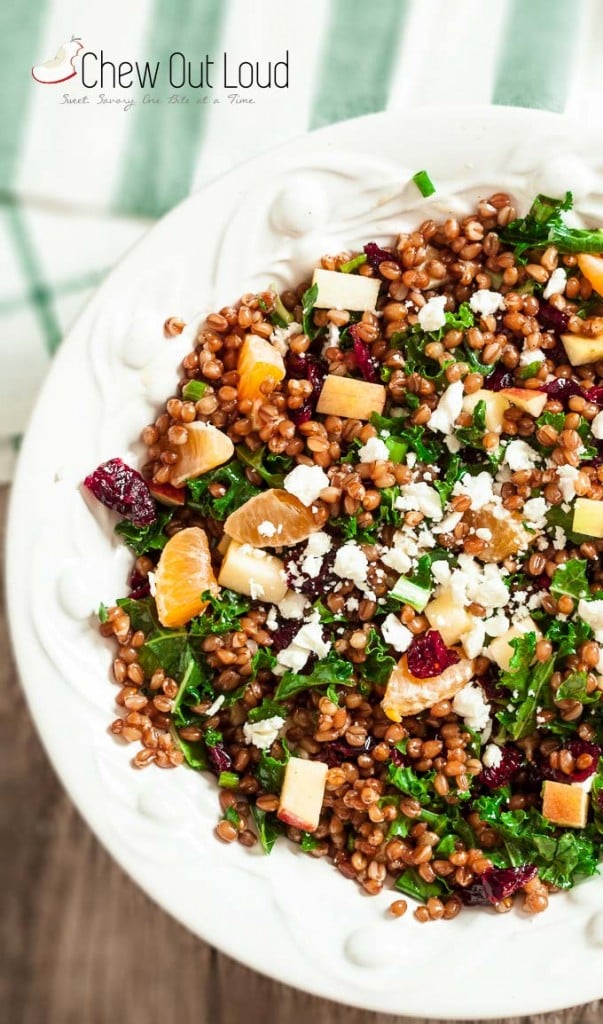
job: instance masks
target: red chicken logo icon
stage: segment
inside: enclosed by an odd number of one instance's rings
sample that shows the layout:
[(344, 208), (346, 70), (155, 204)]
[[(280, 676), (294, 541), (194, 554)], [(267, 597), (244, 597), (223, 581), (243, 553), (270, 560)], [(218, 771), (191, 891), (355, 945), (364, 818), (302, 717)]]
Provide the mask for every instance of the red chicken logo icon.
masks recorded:
[(70, 39), (61, 45), (53, 58), (32, 67), (32, 77), (40, 84), (58, 84), (77, 76), (77, 71), (74, 65), (75, 56), (83, 49), (82, 39), (73, 35)]

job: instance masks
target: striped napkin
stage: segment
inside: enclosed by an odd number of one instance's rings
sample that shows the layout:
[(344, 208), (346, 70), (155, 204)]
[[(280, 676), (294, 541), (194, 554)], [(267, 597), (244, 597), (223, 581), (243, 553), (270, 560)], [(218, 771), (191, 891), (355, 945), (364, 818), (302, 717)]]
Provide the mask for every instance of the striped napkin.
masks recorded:
[[(81, 4), (80, 0), (22, 0), (6, 7), (0, 73), (4, 131), (0, 147), (1, 244), (0, 311), (0, 480), (10, 480), (19, 440), (54, 351), (80, 309), (111, 266), (167, 210), (193, 190), (254, 155), (311, 129), (363, 114), (417, 104), (486, 103), (526, 106), (574, 114), (582, 131), (589, 118), (596, 119), (603, 94), (603, 5), (596, 0), (382, 0), (307, 0), (302, 4), (285, 4), (280, 0), (136, 0)], [(249, 90), (256, 104), (231, 104), (223, 91), (221, 104), (143, 104), (141, 89), (84, 89), (78, 77), (58, 85), (37, 84), (29, 69), (52, 58), (61, 44), (76, 36), (84, 47), (115, 61), (166, 61), (174, 50), (193, 57), (227, 52), (233, 65), (248, 59), (282, 59), (289, 50), (289, 89)], [(101, 91), (107, 100), (130, 93), (137, 102), (129, 111), (98, 100)], [(76, 99), (88, 96), (88, 103), (60, 103), (64, 92)]]

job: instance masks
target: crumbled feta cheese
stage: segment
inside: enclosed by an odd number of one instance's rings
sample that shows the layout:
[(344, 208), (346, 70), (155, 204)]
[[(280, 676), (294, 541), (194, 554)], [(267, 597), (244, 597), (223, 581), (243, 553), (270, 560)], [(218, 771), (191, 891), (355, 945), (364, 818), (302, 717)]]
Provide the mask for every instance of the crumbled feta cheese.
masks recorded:
[(406, 464), (409, 468), (413, 469), (417, 462), (417, 456), (415, 452), (408, 452), (406, 456)]
[(425, 305), (419, 309), (418, 316), (418, 321), (420, 326), (423, 331), (428, 332), (436, 331), (445, 326), (446, 321), (445, 314), (446, 296), (438, 296), (430, 298)]
[(290, 589), (278, 605), (278, 610), (281, 616), (286, 619), (291, 619), (302, 618), (305, 611), (309, 603), (307, 597)]
[(254, 600), (260, 600), (264, 596), (265, 592), (264, 586), (251, 578), (249, 581), (250, 589), (250, 597)]
[(471, 501), (471, 509), (477, 511), (487, 505), (492, 503), (495, 499), (492, 487), (492, 479), (491, 474), (485, 471), (473, 476), (467, 473), (455, 484), (452, 493), (453, 496), (465, 495), (469, 497)]
[(464, 718), (468, 726), (475, 731), (481, 731), (487, 727), (490, 715), (490, 706), (484, 699), (484, 693), (480, 686), (474, 683), (469, 683), (455, 695), (452, 706), (455, 713)]
[(537, 528), (544, 528), (546, 525), (546, 513), (549, 507), (547, 501), (542, 496), (530, 499), (524, 503), (522, 514), (524, 519)]
[(391, 613), (385, 619), (382, 624), (381, 629), (384, 640), (389, 644), (397, 651), (401, 653), (405, 652), (411, 644), (413, 637), (412, 632), (405, 626), (395, 614)]
[(442, 507), (440, 495), (436, 489), (422, 481), (401, 486), (400, 495), (395, 502), (395, 508), (404, 511), (418, 511), (428, 518), (438, 521), (442, 518)]
[(285, 723), (285, 719), (279, 716), (274, 716), (252, 723), (246, 721), (243, 725), (243, 730), (245, 741), (248, 745), (252, 744), (260, 749), (266, 749), (270, 748), (277, 737), (280, 730)]
[(351, 580), (361, 589), (365, 586), (367, 578), (367, 573), (369, 564), (366, 556), (359, 546), (353, 543), (345, 543), (337, 552), (333, 568), (333, 573), (343, 579)]
[(327, 349), (332, 348), (338, 348), (340, 343), (340, 332), (338, 327), (333, 323), (330, 320), (327, 325), (327, 336), (322, 351), (323, 357)]
[(481, 289), (473, 293), (469, 301), (469, 305), (472, 311), (483, 316), (493, 315), (498, 311), (505, 308), (505, 303), (504, 296), (500, 293), (486, 289)]
[(453, 434), (449, 434), (444, 437), (444, 442), (448, 450), (452, 454), (457, 454), (461, 449), (461, 444), (457, 437)]
[(546, 301), (554, 295), (562, 295), (565, 290), (567, 282), (567, 271), (562, 267), (558, 267), (553, 272), (543, 292), (543, 297)]
[(269, 630), (273, 631), (278, 628), (278, 621), (277, 610), (275, 606), (271, 606), (268, 613), (266, 620), (266, 626)]
[(406, 574), (412, 567), (412, 559), (400, 548), (392, 547), (381, 556), (381, 561), (390, 568), (401, 574)]
[(578, 468), (568, 465), (557, 466), (557, 482), (563, 498), (565, 502), (571, 502), (576, 495), (575, 483), (579, 473)]
[(277, 532), (277, 528), (274, 523), (267, 520), (263, 520), (257, 527), (259, 535), (263, 537), (270, 538), (274, 536)]
[(485, 639), (485, 628), (484, 623), (481, 619), (476, 618), (470, 630), (465, 633), (459, 638), (467, 657), (472, 659), (478, 657), (484, 647)]
[(348, 598), (346, 602), (346, 608), (348, 612), (353, 612), (359, 610), (359, 603), (358, 599), (352, 596), (352, 597)]
[(539, 348), (530, 349), (524, 348), (519, 357), (519, 366), (528, 366), (536, 362), (543, 362), (546, 358), (545, 353)]
[(147, 577), (148, 580), (150, 593), (152, 597), (156, 597), (156, 584), (155, 573), (149, 571)]
[(482, 756), (482, 762), (486, 768), (496, 768), (502, 763), (502, 750), (495, 744), (491, 742), (485, 749)]
[(492, 638), (500, 636), (507, 632), (510, 627), (510, 622), (506, 615), (502, 611), (495, 614), (484, 620), (484, 626), (486, 634)]
[(321, 530), (316, 533), (311, 535), (306, 546), (303, 559), (301, 563), (301, 569), (304, 574), (311, 578), (317, 578), (322, 568), (323, 557), (331, 550), (332, 544), (330, 536)]
[(446, 435), (451, 435), (453, 426), (462, 409), (464, 391), (462, 381), (458, 381), (449, 385), (442, 395), (437, 407), (432, 413), (427, 425), (430, 430), (439, 431)]
[(591, 427), (592, 433), (595, 438), (600, 440), (603, 439), (603, 410), (597, 414), (591, 422)]
[(444, 559), (438, 559), (431, 564), (431, 575), (435, 582), (441, 585), (444, 585), (451, 580), (451, 569), (449, 563)]
[(505, 571), (495, 564), (489, 563), (482, 566), (471, 556), (462, 553), (458, 559), (458, 567), (451, 572), (449, 583), (454, 599), (458, 604), (465, 606), (472, 602), (480, 603), (484, 608), (498, 608), (506, 606), (509, 602), (510, 596), (508, 588), (504, 582)]
[(589, 601), (581, 599), (578, 605), (578, 616), (593, 629), (596, 641), (603, 644), (603, 600), (595, 600)]
[(384, 441), (377, 437), (372, 437), (358, 450), (358, 455), (360, 463), (371, 463), (377, 461), (389, 460), (389, 450)]
[(449, 512), (437, 525), (433, 527), (433, 532), (438, 535), (452, 532), (462, 519), (463, 513), (459, 512)]
[(517, 439), (509, 442), (506, 447), (504, 456), (504, 460), (509, 466), (512, 471), (531, 470), (538, 462), (538, 454), (525, 440)]
[(299, 464), (284, 478), (284, 488), (299, 499), (304, 505), (309, 506), (319, 497), (321, 491), (329, 485), (329, 479), (324, 470), (317, 466), (310, 466)]
[(487, 528), (483, 527), (475, 530), (476, 537), (486, 542), (491, 541), (493, 535), (491, 530)]
[(564, 550), (567, 542), (567, 538), (564, 529), (560, 526), (556, 526), (554, 532), (553, 546), (555, 550)]
[(291, 337), (302, 332), (302, 325), (293, 321), (288, 326), (284, 328), (276, 326), (273, 331), (270, 339), (274, 347), (284, 358), (287, 354)]
[(308, 620), (304, 623), (287, 648), (277, 653), (277, 664), (274, 669), (275, 674), (282, 674), (287, 668), (297, 673), (304, 667), (310, 654), (314, 653), (320, 658), (325, 658), (332, 644), (323, 638), (323, 629), (319, 619), (318, 612), (314, 612)]
[(212, 717), (218, 712), (225, 700), (225, 694), (220, 694), (213, 703), (207, 710), (205, 714), (208, 718)]

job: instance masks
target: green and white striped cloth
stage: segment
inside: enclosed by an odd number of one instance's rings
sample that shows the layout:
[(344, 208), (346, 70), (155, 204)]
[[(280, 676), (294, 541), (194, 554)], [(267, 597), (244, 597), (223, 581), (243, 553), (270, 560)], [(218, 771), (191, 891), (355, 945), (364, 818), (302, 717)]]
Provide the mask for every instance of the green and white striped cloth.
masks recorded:
[[(526, 106), (576, 114), (578, 130), (598, 118), (603, 89), (603, 4), (598, 0), (326, 0), (304, 0), (303, 5), (272, 0), (88, 0), (21, 0), (4, 5), (0, 68), (2, 115), (0, 167), (2, 273), (0, 277), (0, 479), (10, 479), (18, 442), (54, 351), (82, 305), (116, 260), (159, 217), (190, 192), (253, 155), (313, 128), (367, 113), (419, 104), (486, 103)], [(85, 90), (77, 77), (62, 85), (42, 86), (32, 80), (30, 68), (52, 57), (60, 45), (75, 34), (87, 48), (114, 60), (162, 60), (178, 49), (193, 59), (227, 51), (233, 62), (249, 59), (280, 59), (289, 50), (289, 89), (256, 90), (254, 105), (219, 104), (143, 105), (141, 89), (128, 90), (138, 102), (129, 112), (97, 101), (101, 90)], [(87, 105), (61, 105), (63, 91), (75, 97), (90, 93)], [(107, 98), (127, 94), (127, 90), (102, 89)]]

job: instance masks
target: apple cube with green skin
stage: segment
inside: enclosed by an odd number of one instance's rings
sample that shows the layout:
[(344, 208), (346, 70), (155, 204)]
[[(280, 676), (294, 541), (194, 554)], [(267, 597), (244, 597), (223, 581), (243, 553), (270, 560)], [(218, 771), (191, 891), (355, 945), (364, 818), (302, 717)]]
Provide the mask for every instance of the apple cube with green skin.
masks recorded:
[(437, 630), (441, 635), (446, 645), (451, 646), (458, 642), (461, 636), (472, 628), (473, 620), (466, 610), (457, 603), (449, 589), (445, 589), (425, 607), (424, 613), (432, 629)]
[(273, 555), (268, 554), (264, 549), (259, 549), (231, 540), (223, 559), (218, 578), (219, 585), (244, 595), (277, 604), (283, 599), (287, 590), (286, 577), (282, 560)]
[(375, 310), (381, 283), (379, 279), (365, 276), (349, 274), (321, 269), (315, 269), (313, 277), (313, 285), (318, 284), (318, 294), (315, 304), (315, 308), (326, 309), (333, 309), (362, 312)]
[(541, 415), (547, 402), (548, 398), (547, 394), (538, 390), (533, 390), (526, 388), (506, 388), (500, 390), (499, 394), (505, 397), (511, 404), (532, 416), (536, 418)]
[(596, 335), (592, 337), (588, 337), (577, 334), (568, 333), (560, 336), (569, 361), (572, 366), (578, 366), (593, 362), (597, 362), (603, 359), (603, 334)]
[(503, 634), (493, 639), (487, 648), (487, 654), (498, 666), (503, 671), (508, 671), (510, 667), (510, 662), (514, 652), (511, 641), (520, 637), (530, 632), (534, 632), (539, 640), (542, 634), (533, 620), (529, 617), (512, 626)]
[(485, 424), (488, 431), (500, 433), (503, 427), (504, 414), (511, 404), (502, 392), (495, 392), (485, 389), (480, 390), (464, 396), (462, 410), (466, 413), (473, 413), (479, 402), (484, 401), (486, 405)]
[(603, 538), (603, 502), (585, 498), (577, 498), (574, 505), (574, 513), (572, 527), (574, 532), (595, 538)]
[(318, 826), (324, 795), (328, 768), (325, 763), (290, 756), (285, 769), (277, 817), (283, 822), (298, 829), (308, 832), (314, 832)]

